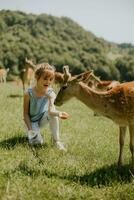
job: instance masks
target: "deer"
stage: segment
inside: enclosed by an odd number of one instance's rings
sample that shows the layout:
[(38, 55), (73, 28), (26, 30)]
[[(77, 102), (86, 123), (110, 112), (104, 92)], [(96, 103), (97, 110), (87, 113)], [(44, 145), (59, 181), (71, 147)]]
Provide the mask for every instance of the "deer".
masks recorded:
[(91, 72), (84, 81), (84, 83), (85, 83), (90, 87), (97, 90), (109, 90), (116, 86), (120, 84), (120, 82), (115, 80), (100, 80), (100, 78), (96, 76), (95, 75), (91, 69)]
[[(25, 91), (26, 85), (27, 84), (29, 85), (27, 86), (32, 86), (33, 81), (34, 83), (35, 77), (35, 70), (39, 67), (43, 66), (44, 64), (45, 63), (35, 64), (31, 61), (33, 60), (28, 60), (26, 57), (25, 61), (25, 65), (24, 67), (20, 72), (20, 78), (22, 82), (23, 86), (23, 92)], [(60, 86), (63, 85), (66, 80), (67, 79), (71, 78), (71, 75), (69, 71), (69, 67), (70, 66), (66, 65), (62, 67), (64, 68), (63, 69), (64, 73), (56, 72), (55, 73), (55, 78), (54, 82), (55, 84), (59, 84)]]
[(127, 127), (129, 127), (130, 143), (130, 148), (132, 159), (132, 163), (131, 170), (133, 175), (134, 173), (134, 82), (130, 82), (122, 83), (118, 85), (107, 91), (98, 91), (93, 89), (84, 83), (84, 75), (80, 74), (73, 79), (69, 81), (68, 81), (63, 85), (59, 91), (55, 100), (55, 105), (60, 106), (64, 103), (71, 99), (73, 97), (75, 97), (82, 102), (88, 107), (94, 111), (114, 121), (119, 127), (119, 150), (118, 165), (119, 167), (123, 165), (123, 151), (124, 143), (126, 132)]
[(0, 69), (0, 80), (1, 84), (2, 82), (6, 83), (7, 73), (9, 72), (9, 68), (5, 69)]
[(26, 57), (25, 62), (25, 66), (24, 67), (20, 72), (20, 78), (22, 82), (23, 88), (23, 92), (24, 92), (26, 88), (26, 84), (28, 84), (28, 86), (31, 86), (34, 81), (34, 71), (36, 67), (33, 63), (32, 60), (28, 60)]
[(109, 90), (116, 86), (120, 84), (120, 82), (115, 80), (101, 80), (101, 82), (96, 85), (96, 89), (101, 90)]

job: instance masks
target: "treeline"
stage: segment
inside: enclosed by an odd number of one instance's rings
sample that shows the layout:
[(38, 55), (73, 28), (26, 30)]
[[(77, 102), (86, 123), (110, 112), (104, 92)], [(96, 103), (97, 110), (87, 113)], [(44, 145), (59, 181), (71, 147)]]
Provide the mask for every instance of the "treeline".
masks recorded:
[(1, 68), (10, 68), (8, 79), (12, 79), (16, 78), (19, 73), (20, 69), (24, 68), (24, 62), (26, 57), (33, 60), (34, 64), (38, 63), (47, 62), (55, 66), (58, 71), (62, 71), (62, 65), (69, 65), (72, 74), (77, 74), (87, 70), (93, 69), (95, 74), (101, 77), (101, 79), (114, 79), (122, 81), (129, 81), (134, 80), (134, 46), (130, 44), (117, 44), (109, 42), (101, 38), (97, 38), (94, 34), (85, 30), (78, 24), (65, 16), (60, 18), (45, 14), (37, 15), (31, 14), (27, 14), (19, 11), (1, 10), (0, 13), (0, 65)]

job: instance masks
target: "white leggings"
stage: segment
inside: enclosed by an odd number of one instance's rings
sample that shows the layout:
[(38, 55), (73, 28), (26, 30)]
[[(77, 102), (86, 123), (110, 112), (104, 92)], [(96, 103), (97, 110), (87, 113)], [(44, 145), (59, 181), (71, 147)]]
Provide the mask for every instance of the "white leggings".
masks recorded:
[(53, 140), (55, 141), (59, 141), (59, 118), (57, 116), (47, 115), (49, 114), (45, 115), (44, 115), (40, 121), (34, 122), (31, 123), (32, 127), (32, 130), (37, 131), (40, 136), (40, 128), (42, 128), (47, 125), (49, 124), (50, 129), (52, 136)]

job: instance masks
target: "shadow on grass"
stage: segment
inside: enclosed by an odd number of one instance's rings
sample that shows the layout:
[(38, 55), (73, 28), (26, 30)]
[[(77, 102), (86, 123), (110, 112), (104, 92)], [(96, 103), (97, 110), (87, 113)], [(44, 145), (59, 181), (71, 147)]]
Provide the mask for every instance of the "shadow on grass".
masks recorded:
[(23, 95), (17, 94), (13, 94), (6, 96), (9, 98), (18, 98), (23, 97)]
[(0, 148), (5, 149), (9, 149), (9, 150), (14, 148), (18, 145), (23, 144), (25, 145), (27, 141), (27, 138), (25, 137), (20, 136), (16, 136), (16, 137), (9, 138), (0, 142)]
[(57, 178), (63, 180), (68, 180), (68, 181), (77, 183), (81, 185), (85, 185), (93, 187), (95, 186), (99, 187), (106, 186), (110, 186), (115, 183), (119, 182), (120, 183), (127, 183), (131, 181), (132, 179), (131, 175), (129, 171), (130, 166), (129, 165), (125, 165), (119, 169), (118, 170), (117, 165), (114, 164), (109, 166), (104, 166), (101, 168), (97, 169), (93, 171), (80, 176), (75, 173), (77, 172), (71, 172), (73, 171), (68, 172), (68, 175), (55, 172), (49, 171), (49, 169), (45, 169), (44, 162), (44, 161), (40, 156), (38, 153), (38, 149), (43, 148), (47, 146), (46, 144), (42, 145), (32, 146), (28, 145), (28, 142), (26, 137), (18, 136), (16, 136), (0, 142), (0, 148), (9, 149), (9, 150), (14, 148), (18, 145), (22, 144), (22, 145), (30, 147), (31, 150), (33, 154), (38, 161), (39, 164), (43, 165), (43, 169), (41, 166), (41, 170), (36, 170), (36, 168), (30, 168), (27, 164), (26, 162), (21, 162), (17, 169), (17, 170), (21, 171), (22, 174), (29, 176), (35, 177), (41, 175), (46, 176), (49, 178)]
[[(63, 175), (58, 174), (55, 172), (49, 171), (48, 169), (38, 170), (31, 168), (30, 168), (25, 164), (27, 163), (21, 163), (18, 170), (21, 171), (22, 174), (33, 177), (36, 177), (40, 175), (46, 176), (49, 178), (56, 178), (64, 180), (67, 180), (71, 182), (74, 182), (81, 185), (86, 185), (91, 187), (98, 186), (96, 187), (110, 186), (118, 182), (118, 183), (123, 184), (130, 183), (132, 179), (131, 175), (129, 171), (129, 165), (126, 165), (119, 169), (118, 169), (116, 165), (106, 166), (108, 167), (103, 167), (92, 172), (88, 174), (82, 175), (84, 176), (71, 175), (71, 174), (67, 176), (65, 175), (61, 176)], [(43, 164), (42, 162), (41, 164)]]
[(35, 152), (36, 152), (35, 150), (39, 148), (46, 147), (46, 144), (40, 145), (36, 145), (32, 146), (28, 144), (28, 140), (27, 137), (21, 136), (17, 136), (15, 137), (9, 138), (0, 142), (0, 148), (4, 149), (8, 149), (8, 150), (12, 149), (21, 144), (25, 146), (27, 146), (31, 147), (32, 151)]
[(100, 187), (103, 186), (107, 186), (113, 184), (115, 182), (126, 183), (131, 181), (131, 175), (129, 171), (130, 166), (128, 165), (124, 165), (123, 167), (119, 168), (118, 169), (117, 165), (111, 165), (109, 166), (105, 166), (101, 168), (97, 169), (91, 173), (85, 174), (82, 176), (69, 176), (68, 178), (76, 182), (78, 182), (82, 185), (96, 186)]

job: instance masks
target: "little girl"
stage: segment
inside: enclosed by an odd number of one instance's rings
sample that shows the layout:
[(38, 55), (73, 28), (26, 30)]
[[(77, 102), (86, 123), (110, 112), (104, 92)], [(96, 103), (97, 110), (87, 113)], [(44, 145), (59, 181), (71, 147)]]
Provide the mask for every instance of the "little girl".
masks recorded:
[(54, 144), (55, 144), (57, 148), (61, 150), (65, 150), (64, 144), (60, 142), (59, 133), (59, 118), (64, 119), (66, 119), (70, 116), (65, 112), (61, 112), (55, 109), (54, 102), (56, 96), (52, 88), (51, 89), (51, 84), (53, 83), (55, 75), (55, 71), (54, 68), (47, 63), (41, 65), (36, 69), (35, 74), (36, 84), (34, 87), (27, 89), (29, 90), (24, 93), (24, 121), (26, 125), (27, 129), (29, 143), (32, 144), (41, 144), (43, 143), (43, 139), (40, 133), (40, 128), (46, 125), (47, 124), (49, 124)]

